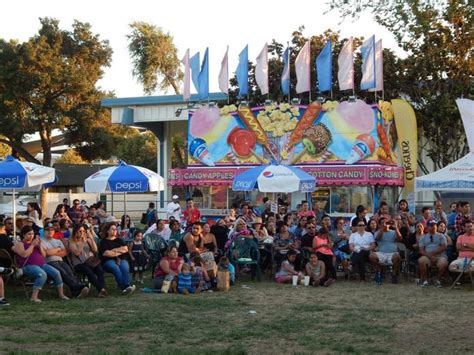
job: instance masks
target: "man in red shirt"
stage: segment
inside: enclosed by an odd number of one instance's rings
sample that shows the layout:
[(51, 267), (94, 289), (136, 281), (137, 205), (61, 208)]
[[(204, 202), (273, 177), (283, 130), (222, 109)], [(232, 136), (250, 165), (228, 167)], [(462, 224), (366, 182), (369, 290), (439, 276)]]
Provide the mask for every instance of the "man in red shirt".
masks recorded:
[(470, 220), (466, 220), (464, 223), (465, 234), (458, 236), (456, 243), (456, 247), (459, 253), (458, 258), (450, 264), (449, 269), (452, 272), (462, 272), (463, 269), (468, 261), (471, 260), (470, 267), (465, 270), (466, 271), (474, 271), (474, 231), (473, 222)]
[(200, 222), (201, 216), (200, 212), (198, 208), (194, 206), (194, 202), (192, 198), (188, 198), (186, 201), (187, 208), (184, 212), (184, 217), (186, 221), (186, 226), (190, 226), (196, 222)]

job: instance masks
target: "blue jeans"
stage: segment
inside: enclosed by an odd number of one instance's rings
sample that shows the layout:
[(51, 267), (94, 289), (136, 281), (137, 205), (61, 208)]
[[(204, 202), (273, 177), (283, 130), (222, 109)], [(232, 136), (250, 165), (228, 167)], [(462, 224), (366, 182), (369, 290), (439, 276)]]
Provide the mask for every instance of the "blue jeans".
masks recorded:
[(43, 266), (31, 265), (27, 265), (22, 268), (25, 276), (34, 280), (33, 288), (34, 290), (38, 289), (42, 289), (42, 288), (46, 282), (48, 277), (49, 277), (53, 280), (54, 284), (57, 288), (63, 287), (63, 283), (60, 272), (56, 269), (48, 264), (44, 264)]
[(127, 260), (121, 260), (120, 265), (117, 265), (116, 260), (107, 260), (103, 265), (104, 270), (114, 275), (116, 282), (119, 288), (123, 290), (130, 286), (130, 276), (129, 265)]

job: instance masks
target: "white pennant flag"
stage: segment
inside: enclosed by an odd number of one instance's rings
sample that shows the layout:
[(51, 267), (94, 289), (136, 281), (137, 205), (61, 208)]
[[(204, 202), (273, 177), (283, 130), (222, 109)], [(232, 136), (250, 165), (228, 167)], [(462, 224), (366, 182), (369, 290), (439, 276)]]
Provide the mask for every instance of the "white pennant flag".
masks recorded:
[(307, 41), (303, 47), (300, 51), (295, 61), (295, 70), (297, 79), (296, 92), (297, 93), (307, 92), (310, 91), (310, 41)]
[(384, 87), (383, 86), (383, 53), (382, 40), (379, 40), (375, 45), (375, 64), (376, 70), (375, 68), (376, 74), (376, 88), (369, 89), (368, 91), (383, 91)]
[(218, 78), (219, 86), (220, 90), (227, 95), (228, 95), (229, 72), (228, 69), (228, 46), (227, 49), (221, 63), (221, 67)]
[(262, 95), (268, 94), (269, 89), (268, 86), (268, 46), (266, 42), (264, 46), (256, 60), (255, 75), (256, 82), (261, 91)]
[(354, 38), (350, 37), (341, 50), (338, 57), (338, 81), (340, 90), (354, 90), (354, 74), (353, 51), (353, 39)]
[(188, 48), (181, 62), (183, 63), (185, 68), (184, 71), (184, 80), (183, 95), (183, 99), (184, 101), (188, 101), (190, 97), (190, 62), (189, 64), (190, 58), (189, 54), (189, 50)]

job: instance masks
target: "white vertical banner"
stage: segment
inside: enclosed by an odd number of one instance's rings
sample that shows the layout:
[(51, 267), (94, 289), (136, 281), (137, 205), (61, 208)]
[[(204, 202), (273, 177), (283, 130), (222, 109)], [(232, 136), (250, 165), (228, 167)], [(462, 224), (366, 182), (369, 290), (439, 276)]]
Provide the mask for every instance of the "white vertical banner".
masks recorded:
[(268, 46), (266, 42), (265, 45), (256, 59), (255, 76), (256, 82), (263, 96), (264, 95), (268, 94), (269, 90), (268, 83)]
[(456, 99), (456, 103), (460, 112), (465, 132), (470, 150), (471, 153), (474, 153), (474, 101), (469, 99)]
[(221, 66), (218, 79), (220, 91), (228, 95), (229, 78), (228, 59), (228, 46), (227, 49), (223, 58), (221, 62)]
[(297, 93), (308, 92), (310, 91), (310, 41), (307, 41), (303, 47), (300, 51), (295, 61), (295, 69), (297, 80), (296, 91)]
[(354, 72), (353, 49), (353, 37), (350, 37), (344, 45), (339, 54), (338, 59), (338, 81), (340, 90), (354, 90)]
[(370, 91), (383, 91), (384, 88), (383, 83), (383, 51), (382, 40), (379, 40), (375, 45), (375, 67), (376, 87), (371, 89), (368, 90)]
[(187, 102), (190, 98), (190, 79), (191, 81), (190, 74), (190, 60), (189, 49), (187, 49), (185, 55), (182, 60), (181, 62), (183, 63), (184, 67), (184, 79), (183, 96), (183, 100)]

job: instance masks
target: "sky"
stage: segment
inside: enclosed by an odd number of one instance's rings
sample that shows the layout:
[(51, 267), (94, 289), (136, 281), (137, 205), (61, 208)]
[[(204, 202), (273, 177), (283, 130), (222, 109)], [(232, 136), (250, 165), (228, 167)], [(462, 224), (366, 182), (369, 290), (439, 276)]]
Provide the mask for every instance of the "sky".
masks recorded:
[[(155, 24), (173, 36), (179, 58), (183, 57), (187, 47), (193, 53), (201, 50), (201, 61), (205, 47), (209, 47), (210, 77), (210, 92), (218, 91), (218, 74), (221, 61), (227, 46), (229, 46), (229, 69), (231, 78), (238, 63), (238, 55), (245, 45), (249, 44), (249, 60), (255, 61), (265, 42), (270, 43), (273, 38), (284, 44), (290, 39), (291, 33), (302, 25), (306, 26), (303, 34), (307, 37), (320, 34), (327, 29), (340, 32), (341, 38), (376, 35), (376, 40), (382, 39), (384, 47), (394, 50), (396, 54), (403, 55), (390, 32), (375, 23), (369, 14), (364, 14), (356, 21), (349, 19), (341, 20), (337, 13), (324, 14), (327, 8), (326, 0), (303, 1), (299, 0), (284, 1), (280, 0), (265, 1), (251, 0), (241, 0), (237, 2), (203, 0), (199, 1), (185, 0), (180, 1), (138, 0), (129, 1), (119, 0), (83, 0), (79, 1), (49, 0), (19, 0), (4, 2), (0, 14), (0, 37), (6, 40), (15, 39), (24, 41), (36, 34), (40, 26), (39, 17), (52, 17), (59, 20), (61, 28), (70, 29), (74, 19), (91, 24), (93, 33), (99, 34), (101, 39), (107, 39), (114, 52), (111, 67), (106, 69), (104, 77), (98, 84), (102, 89), (114, 91), (117, 97), (130, 97), (143, 96), (142, 88), (132, 75), (132, 66), (127, 47), (126, 35), (130, 33), (129, 24), (134, 21), (143, 21)], [(166, 94), (157, 90), (156, 95)]]

